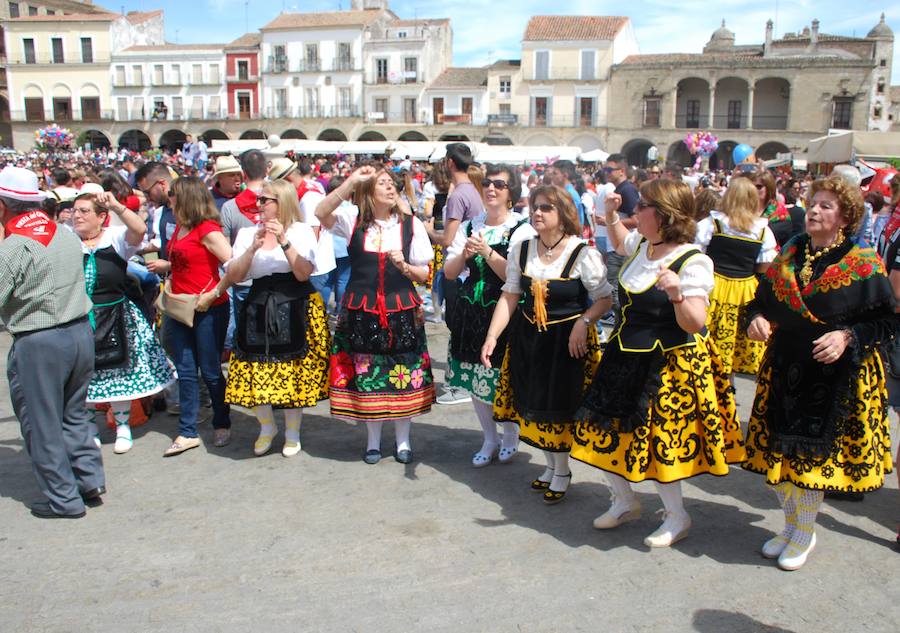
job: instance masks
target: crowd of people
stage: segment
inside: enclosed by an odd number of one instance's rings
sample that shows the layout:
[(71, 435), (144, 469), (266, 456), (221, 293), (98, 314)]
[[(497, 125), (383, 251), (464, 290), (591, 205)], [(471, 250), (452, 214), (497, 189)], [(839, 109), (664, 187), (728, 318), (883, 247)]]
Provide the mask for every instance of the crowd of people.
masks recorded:
[[(206, 163), (189, 148), (159, 161), (114, 151), (12, 158), (0, 173), (0, 316), (13, 339), (8, 367), (11, 397), (44, 499), (31, 507), (38, 518), (78, 518), (106, 492), (97, 421), (115, 428), (114, 454), (127, 453), (135, 444), (130, 429), (158, 409), (179, 416), (178, 434), (164, 453), (168, 458), (200, 446), (198, 424), (203, 408), (210, 407), (214, 447), (231, 442), (231, 406), (242, 407), (259, 421), (254, 455), (269, 454), (279, 431), (275, 411), (284, 413), (284, 457), (300, 454), (303, 410), (328, 398), (332, 416), (366, 426), (365, 464), (383, 460), (383, 423), (393, 422), (395, 461), (413, 462), (412, 421), (438, 405), (471, 403), (484, 435), (470, 462), (475, 469), (515, 460), (521, 441), (544, 454), (547, 468), (527, 485), (548, 504), (561, 503), (572, 484), (570, 457), (604, 471), (611, 493), (611, 505), (593, 521), (595, 529), (611, 530), (640, 517), (642, 510), (630, 484), (653, 480), (665, 510), (664, 522), (643, 541), (650, 547), (668, 547), (689, 535), (692, 519), (684, 507), (681, 481), (703, 474), (726, 476), (732, 464), (763, 475), (784, 509), (785, 527), (760, 548), (784, 570), (800, 569), (816, 545), (815, 520), (825, 494), (860, 496), (881, 487), (892, 468), (889, 410), (900, 406), (897, 304), (900, 292), (900, 176), (883, 189), (865, 186), (856, 167), (840, 166), (828, 177), (776, 175), (759, 164), (740, 164), (733, 171), (698, 174), (670, 163), (637, 170), (615, 153), (600, 167), (558, 160), (549, 165), (478, 165), (466, 144), (453, 143), (438, 163), (268, 156), (255, 149)], [(450, 334), (445, 384), (437, 393), (425, 322), (445, 324)], [(756, 376), (756, 398), (743, 433), (734, 397), (734, 373)]]

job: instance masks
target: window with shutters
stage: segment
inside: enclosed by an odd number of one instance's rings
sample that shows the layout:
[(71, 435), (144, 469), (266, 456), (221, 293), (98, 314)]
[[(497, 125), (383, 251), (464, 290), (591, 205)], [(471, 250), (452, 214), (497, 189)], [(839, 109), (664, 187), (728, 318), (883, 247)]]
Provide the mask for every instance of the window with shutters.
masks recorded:
[(25, 98), (24, 101), (26, 117), (26, 121), (42, 121), (45, 119), (43, 98), (39, 97), (35, 97), (33, 98)]
[(100, 101), (99, 97), (81, 97), (81, 116), (83, 120), (100, 120)]
[(643, 127), (660, 127), (660, 116), (661, 100), (658, 98), (645, 98), (643, 102), (643, 119), (642, 123)]
[(24, 60), (26, 64), (35, 64), (36, 62), (35, 46), (34, 39), (30, 38), (25, 38), (22, 41), (23, 45)]
[(82, 63), (93, 63), (93, 58), (92, 39), (85, 37), (80, 39), (81, 45), (81, 49)]
[(56, 64), (63, 64), (65, 60), (64, 59), (63, 41), (62, 38), (51, 38), (52, 62)]
[(534, 60), (535, 65), (534, 70), (534, 80), (549, 80), (549, 59), (550, 55), (549, 51), (535, 51)]
[(580, 80), (593, 80), (596, 78), (595, 67), (595, 50), (581, 50), (581, 67)]
[(837, 129), (850, 129), (852, 120), (852, 111), (853, 99), (851, 98), (837, 97), (833, 99), (833, 110), (832, 123), (831, 127)]

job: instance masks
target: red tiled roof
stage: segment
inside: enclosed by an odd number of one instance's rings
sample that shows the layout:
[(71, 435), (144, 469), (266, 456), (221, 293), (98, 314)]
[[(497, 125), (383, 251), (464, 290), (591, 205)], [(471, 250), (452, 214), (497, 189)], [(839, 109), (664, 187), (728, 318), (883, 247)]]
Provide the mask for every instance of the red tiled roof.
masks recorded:
[(438, 88), (457, 88), (482, 87), (486, 85), (487, 81), (487, 69), (482, 67), (481, 68), (471, 67), (448, 67), (429, 85), (429, 89)]
[(523, 39), (525, 41), (567, 41), (612, 40), (629, 21), (629, 17), (611, 16), (555, 16), (533, 16), (529, 21)]
[(247, 48), (253, 48), (259, 46), (261, 39), (260, 33), (246, 33), (225, 46), (226, 49)]
[(163, 10), (156, 10), (147, 12), (131, 11), (126, 14), (126, 20), (133, 24), (138, 24), (159, 16), (163, 16)]
[(306, 13), (282, 13), (260, 29), (261, 30), (289, 29), (344, 26), (366, 26), (382, 17), (397, 17), (389, 11), (375, 10), (353, 10), (349, 11)]

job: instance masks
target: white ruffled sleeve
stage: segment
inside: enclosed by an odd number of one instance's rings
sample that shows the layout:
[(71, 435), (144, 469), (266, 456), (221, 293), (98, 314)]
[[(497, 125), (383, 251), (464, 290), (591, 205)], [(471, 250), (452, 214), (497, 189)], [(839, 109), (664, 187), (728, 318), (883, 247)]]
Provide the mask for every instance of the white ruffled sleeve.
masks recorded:
[(242, 228), (239, 230), (232, 247), (232, 258), (223, 264), (223, 268), (227, 271), (232, 262), (241, 257), (250, 247), (252, 243), (254, 234), (258, 230), (256, 226)]
[(464, 251), (467, 238), (467, 228), (471, 222), (467, 220), (466, 222), (461, 223), (456, 232), (453, 240), (446, 253), (446, 260), (460, 255)]
[(607, 279), (605, 266), (601, 254), (594, 248), (588, 247), (584, 249), (586, 252), (579, 260), (576, 266), (576, 269), (583, 285), (587, 291), (592, 303), (600, 298), (610, 296), (612, 292), (612, 287)]
[(624, 244), (625, 256), (627, 257), (633, 254), (637, 249), (643, 237), (635, 228), (625, 237)]
[(698, 254), (689, 258), (682, 267), (679, 274), (682, 295), (686, 297), (691, 296), (701, 296), (707, 299), (714, 286), (714, 270), (712, 260), (704, 254)]
[(348, 241), (350, 240), (359, 212), (357, 205), (345, 205), (341, 204), (333, 213), (334, 223), (330, 230), (333, 235), (339, 236)]
[(708, 217), (698, 222), (696, 232), (695, 243), (704, 253), (709, 244), (713, 233), (714, 224), (711, 217)]
[(526, 222), (527, 223), (521, 225), (518, 229), (515, 230), (510, 238), (510, 243), (508, 249), (508, 253), (511, 252), (512, 248), (518, 244), (529, 240), (537, 235), (537, 234), (532, 225)]
[(286, 236), (297, 253), (315, 266), (316, 261), (317, 241), (314, 232), (310, 225), (299, 222), (295, 222), (286, 230)]
[(135, 246), (128, 243), (126, 239), (128, 229), (124, 224), (117, 226), (111, 226), (104, 229), (109, 235), (111, 243), (117, 255), (127, 262), (140, 249), (143, 243)]
[(502, 291), (514, 294), (522, 294), (521, 283), (521, 271), (519, 267), (519, 261), (520, 253), (522, 248), (527, 248), (530, 242), (524, 240), (510, 247), (507, 258), (506, 269), (506, 280), (502, 287)]
[(767, 224), (764, 229), (761, 249), (756, 261), (757, 264), (765, 263), (769, 263), (773, 261), (777, 253), (777, 243), (773, 233)]
[(423, 224), (417, 217), (413, 217), (413, 222), (412, 241), (410, 246), (409, 263), (415, 266), (425, 266), (434, 259), (434, 254), (429, 237)]

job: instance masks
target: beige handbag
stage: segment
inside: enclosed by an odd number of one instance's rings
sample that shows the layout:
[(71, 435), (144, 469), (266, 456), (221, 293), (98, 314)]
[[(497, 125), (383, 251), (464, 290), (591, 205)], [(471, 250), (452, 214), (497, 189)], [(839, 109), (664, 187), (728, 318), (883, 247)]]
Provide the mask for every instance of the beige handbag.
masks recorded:
[[(201, 294), (174, 293), (171, 289), (171, 279), (166, 279), (163, 289), (160, 293), (155, 303), (156, 308), (165, 315), (178, 321), (190, 327), (193, 327), (196, 308)], [(206, 292), (205, 288), (202, 292)]]

